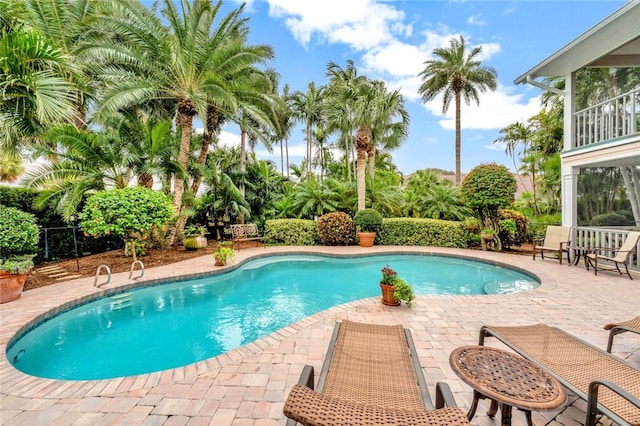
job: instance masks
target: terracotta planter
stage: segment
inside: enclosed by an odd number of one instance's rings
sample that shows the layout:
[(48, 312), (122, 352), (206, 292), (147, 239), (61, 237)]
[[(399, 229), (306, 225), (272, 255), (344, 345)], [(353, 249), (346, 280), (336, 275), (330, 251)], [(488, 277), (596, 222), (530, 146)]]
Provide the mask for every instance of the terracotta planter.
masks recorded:
[(358, 233), (359, 243), (361, 247), (372, 247), (376, 236), (376, 232), (360, 232)]
[(394, 297), (395, 287), (393, 286), (380, 283), (380, 287), (382, 292), (382, 304), (390, 306), (399, 306), (401, 302), (400, 301), (396, 301)]
[(22, 293), (26, 277), (27, 274), (10, 274), (4, 271), (0, 271), (0, 303), (4, 303), (18, 299)]
[(193, 237), (188, 237), (184, 239), (183, 245), (187, 251), (195, 251), (202, 248), (206, 248), (208, 243), (206, 236), (197, 236)]

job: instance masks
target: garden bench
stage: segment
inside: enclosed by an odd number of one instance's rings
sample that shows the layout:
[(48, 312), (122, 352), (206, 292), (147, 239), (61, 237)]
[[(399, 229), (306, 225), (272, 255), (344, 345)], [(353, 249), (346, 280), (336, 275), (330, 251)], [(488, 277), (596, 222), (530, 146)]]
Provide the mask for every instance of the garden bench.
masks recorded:
[(263, 236), (259, 232), (258, 228), (256, 224), (232, 224), (231, 227), (232, 240), (234, 249), (238, 248), (239, 250), (243, 242), (256, 242), (256, 246), (262, 245), (264, 248)]

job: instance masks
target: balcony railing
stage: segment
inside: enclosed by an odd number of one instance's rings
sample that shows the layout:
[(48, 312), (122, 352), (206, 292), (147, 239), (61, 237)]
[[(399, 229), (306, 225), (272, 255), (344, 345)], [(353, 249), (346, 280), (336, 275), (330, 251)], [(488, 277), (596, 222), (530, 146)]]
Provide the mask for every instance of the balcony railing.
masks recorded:
[[(590, 227), (576, 227), (574, 230), (574, 235), (572, 239), (572, 245), (594, 248), (598, 248), (599, 254), (607, 256), (613, 256), (618, 248), (623, 244), (629, 231), (621, 229), (596, 228)], [(636, 248), (636, 254), (629, 264), (629, 269), (640, 270), (640, 240)]]
[(585, 109), (574, 113), (575, 125), (575, 137), (573, 143), (573, 148), (581, 147), (616, 138), (630, 136), (640, 131), (640, 87), (634, 90)]

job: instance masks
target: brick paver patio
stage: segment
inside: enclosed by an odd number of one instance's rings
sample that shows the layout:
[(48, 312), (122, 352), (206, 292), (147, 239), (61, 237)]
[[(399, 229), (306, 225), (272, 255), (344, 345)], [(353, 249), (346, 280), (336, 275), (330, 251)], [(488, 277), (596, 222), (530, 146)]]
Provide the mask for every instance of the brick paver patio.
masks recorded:
[[(305, 364), (311, 364), (319, 371), (336, 320), (346, 319), (383, 324), (399, 323), (411, 329), (433, 398), (435, 381), (445, 381), (451, 386), (459, 406), (466, 410), (473, 392), (451, 371), (448, 362), (449, 353), (457, 346), (476, 343), (479, 327), (484, 324), (505, 325), (541, 323), (557, 326), (601, 348), (606, 348), (607, 334), (601, 325), (617, 320), (624, 320), (640, 314), (640, 274), (634, 273), (634, 281), (615, 273), (603, 273), (597, 276), (580, 266), (559, 265), (555, 260), (532, 260), (530, 256), (438, 248), (396, 247), (375, 247), (371, 249), (356, 247), (279, 247), (247, 249), (237, 252), (236, 264), (250, 257), (272, 253), (295, 252), (325, 252), (347, 254), (374, 254), (403, 251), (454, 254), (499, 262), (528, 270), (540, 278), (543, 284), (534, 291), (513, 295), (447, 296), (443, 295), (417, 296), (411, 308), (382, 306), (378, 297), (358, 300), (317, 313), (257, 341), (222, 355), (181, 368), (144, 375), (106, 380), (82, 381), (61, 381), (37, 378), (23, 374), (11, 366), (4, 355), (8, 341), (20, 329), (51, 309), (62, 309), (98, 293), (132, 283), (127, 273), (115, 274), (110, 284), (99, 290), (93, 287), (93, 277), (79, 279), (25, 292), (19, 300), (0, 305), (0, 343), (3, 355), (0, 359), (0, 424), (7, 425), (282, 425), (286, 422), (281, 410), (287, 395)], [(210, 255), (176, 264), (147, 270), (143, 279), (150, 280), (215, 271)], [(583, 423), (585, 403), (572, 397), (566, 407), (553, 412), (533, 413), (534, 424), (578, 425)], [(627, 332), (616, 339), (613, 352), (640, 369), (640, 336)], [(489, 403), (482, 401), (473, 425), (496, 425), (500, 423), (484, 415)], [(524, 414), (514, 412), (514, 426), (524, 425)]]

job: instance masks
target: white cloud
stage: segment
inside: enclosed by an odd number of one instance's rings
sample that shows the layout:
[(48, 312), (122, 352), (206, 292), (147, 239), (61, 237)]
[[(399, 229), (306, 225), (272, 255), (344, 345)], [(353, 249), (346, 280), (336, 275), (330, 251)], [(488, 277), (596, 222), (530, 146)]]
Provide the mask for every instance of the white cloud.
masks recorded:
[(483, 49), (481, 51), (477, 58), (480, 62), (488, 60), (493, 56), (501, 51), (501, 46), (496, 43), (483, 43), (478, 45)]
[(240, 135), (224, 130), (220, 132), (218, 137), (219, 145), (225, 147), (236, 147), (240, 146)]
[(285, 23), (296, 39), (305, 46), (310, 42), (313, 35), (317, 34), (320, 39), (333, 43), (344, 43), (356, 50), (368, 49), (382, 43), (386, 43), (394, 38), (393, 34), (406, 35), (410, 34), (412, 30), (410, 26), (403, 24), (404, 13), (384, 3), (377, 4), (372, 0), (327, 0), (321, 1), (279, 0), (267, 0), (270, 6), (269, 11), (270, 17), (283, 18)]
[(473, 25), (481, 26), (485, 26), (487, 23), (482, 18), (480, 13), (477, 14), (472, 16), (471, 16), (467, 19), (467, 23)]
[[(480, 93), (480, 106), (473, 103), (466, 105), (463, 100), (461, 115), (461, 129), (499, 129), (518, 121), (525, 121), (532, 116), (538, 113), (541, 109), (539, 97), (534, 97), (523, 103), (523, 94), (510, 94), (506, 87), (499, 85), (495, 92)], [(442, 115), (442, 97), (438, 95), (438, 98), (425, 104), (424, 108), (432, 115), (442, 117), (439, 122), (442, 128), (449, 130), (455, 130), (455, 106), (452, 102), (446, 115)]]

